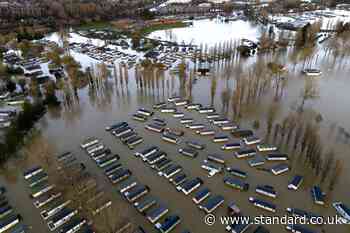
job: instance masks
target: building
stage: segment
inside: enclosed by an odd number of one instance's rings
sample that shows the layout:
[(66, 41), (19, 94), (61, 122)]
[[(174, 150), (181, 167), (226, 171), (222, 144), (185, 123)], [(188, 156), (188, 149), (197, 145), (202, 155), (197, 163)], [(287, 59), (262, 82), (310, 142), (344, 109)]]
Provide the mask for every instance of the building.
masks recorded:
[(14, 1), (3, 1), (1, 2), (0, 3), (0, 18), (8, 19), (9, 18), (17, 18), (36, 17), (40, 17), (44, 16), (46, 11), (43, 7), (38, 4), (32, 3), (33, 2), (28, 2), (22, 3)]

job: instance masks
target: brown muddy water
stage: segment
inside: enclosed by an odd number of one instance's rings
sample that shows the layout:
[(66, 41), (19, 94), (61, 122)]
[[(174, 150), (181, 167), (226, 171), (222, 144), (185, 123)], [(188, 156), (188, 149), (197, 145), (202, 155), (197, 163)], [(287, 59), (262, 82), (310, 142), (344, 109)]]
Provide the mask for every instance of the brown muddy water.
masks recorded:
[[(50, 110), (37, 125), (41, 133), (37, 136), (55, 148), (52, 157), (65, 151), (73, 151), (81, 162), (85, 163), (89, 172), (96, 176), (99, 182), (113, 197), (116, 202), (125, 202), (115, 192), (116, 187), (109, 183), (102, 172), (78, 146), (85, 137), (94, 136), (100, 139), (116, 153), (120, 155), (122, 164), (133, 172), (133, 177), (151, 188), (151, 194), (169, 207), (171, 214), (179, 214), (183, 222), (173, 231), (179, 233), (186, 229), (193, 233), (216, 232), (225, 232), (224, 226), (218, 223), (212, 226), (206, 226), (203, 219), (205, 215), (192, 201), (193, 194), (186, 196), (178, 191), (165, 179), (159, 176), (141, 160), (134, 157), (133, 153), (152, 145), (158, 146), (167, 153), (169, 158), (181, 165), (188, 176), (201, 178), (205, 181), (203, 187), (207, 187), (215, 194), (222, 194), (225, 198), (225, 203), (214, 212), (217, 217), (226, 215), (227, 204), (233, 201), (239, 206), (245, 215), (254, 216), (260, 215), (275, 216), (283, 216), (287, 207), (299, 208), (325, 216), (333, 216), (337, 213), (331, 206), (319, 207), (312, 203), (310, 188), (314, 184), (312, 172), (305, 169), (300, 160), (292, 156), (292, 170), (286, 174), (278, 176), (249, 167), (246, 161), (234, 159), (232, 152), (224, 152), (220, 150), (220, 144), (214, 144), (209, 138), (197, 136), (190, 130), (186, 130), (180, 146), (162, 142), (159, 134), (149, 132), (144, 129), (145, 123), (134, 122), (130, 116), (140, 107), (151, 109), (154, 103), (164, 101), (169, 97), (185, 93), (180, 87), (178, 78), (166, 76), (164, 81), (142, 88), (138, 88), (131, 69), (128, 85), (116, 85), (113, 78), (108, 80), (108, 88), (97, 92), (91, 90), (87, 87), (79, 91), (79, 100), (69, 107), (63, 107), (59, 110)], [(321, 131), (325, 148), (335, 148), (336, 158), (343, 160), (343, 171), (328, 204), (339, 200), (349, 205), (350, 168), (349, 143), (340, 137), (338, 131), (340, 127), (350, 131), (349, 94), (348, 90), (349, 80), (349, 65), (327, 69), (332, 66), (326, 62), (321, 64), (324, 74), (316, 80), (319, 90), (319, 98), (307, 102), (304, 108), (322, 114)], [(41, 220), (38, 210), (34, 208), (20, 170), (15, 168), (10, 171), (11, 177), (1, 174), (0, 181), (8, 188), (8, 195), (16, 210), (23, 215), (25, 224), (32, 226), (32, 232), (39, 233), (49, 232), (45, 223)], [(228, 166), (234, 166), (248, 172), (247, 181), (251, 187), (248, 192), (239, 192), (224, 185), (222, 173), (208, 179), (207, 174), (200, 166), (208, 153), (217, 153), (225, 155)], [(301, 66), (299, 63), (295, 72), (288, 75), (288, 83), (280, 101), (277, 121), (282, 119), (300, 103), (300, 93), (304, 85), (305, 76), (300, 75)], [(122, 121), (128, 121), (145, 140), (133, 152), (104, 130), (105, 126)], [(268, 200), (255, 194), (255, 187), (262, 184), (268, 184), (274, 186), (279, 194), (278, 198), (272, 201), (278, 207), (275, 215), (256, 208), (247, 201), (250, 196)], [(272, 100), (272, 94), (266, 94), (259, 103), (249, 106), (250, 112), (245, 114), (240, 123), (241, 127), (251, 128), (254, 120), (260, 120), (262, 126), (256, 132), (258, 136), (264, 137), (267, 110)], [(213, 83), (211, 77), (201, 77), (193, 84), (192, 97), (193, 102), (209, 105), (212, 101), (211, 92)], [(192, 159), (179, 155), (177, 151), (188, 139), (197, 140), (206, 144), (206, 149), (200, 152), (198, 158)], [(218, 76), (215, 90), (214, 105), (218, 112), (222, 111), (222, 92), (227, 88), (234, 89), (233, 77), (227, 80)], [(156, 231), (150, 223), (131, 206), (128, 211), (133, 222), (144, 227), (150, 232)], [(301, 189), (296, 192), (288, 191), (286, 186), (294, 174), (302, 174), (307, 178)], [(349, 226), (324, 225), (310, 227), (318, 232), (341, 233), (349, 232)], [(156, 112), (155, 117), (165, 118), (171, 127), (183, 127), (178, 120), (169, 115)], [(194, 112), (187, 112), (181, 107), (186, 116), (193, 117), (196, 121), (209, 125), (204, 116)], [(286, 232), (283, 225), (268, 225), (267, 228), (274, 233)], [(246, 232), (253, 232), (256, 227), (252, 227)]]
[[(141, 107), (151, 108), (155, 102), (162, 101), (179, 92), (176, 86), (178, 81), (174, 80), (175, 87), (161, 91), (151, 89), (140, 91), (131, 82), (129, 87), (115, 87), (112, 81), (110, 93), (108, 99), (92, 99), (87, 88), (79, 92), (80, 102), (71, 108), (49, 113), (37, 125), (41, 129), (42, 137), (55, 147), (57, 153), (69, 150), (74, 152), (80, 160), (86, 163), (89, 171), (96, 175), (105, 188), (112, 192), (113, 188), (106, 180), (102, 173), (83, 151), (78, 148), (80, 143), (86, 136), (95, 136), (99, 138), (116, 153), (121, 156), (121, 161), (124, 165), (132, 170), (134, 177), (151, 188), (151, 194), (157, 197), (170, 208), (170, 213), (177, 213), (182, 217), (182, 224), (173, 231), (178, 232), (182, 229), (188, 229), (192, 232), (224, 232), (224, 227), (218, 223), (213, 226), (206, 226), (203, 221), (204, 213), (198, 209), (191, 199), (192, 195), (186, 196), (176, 191), (174, 187), (166, 180), (158, 175), (141, 161), (133, 156), (133, 152), (126, 147), (104, 130), (105, 126), (121, 121), (128, 121), (146, 141), (135, 149), (140, 150), (150, 145), (156, 145), (166, 152), (170, 158), (182, 166), (186, 174), (192, 177), (201, 177), (204, 181), (204, 186), (209, 188), (215, 194), (222, 194), (225, 198), (225, 204), (216, 211), (216, 216), (225, 215), (228, 201), (235, 201), (246, 215), (254, 216), (267, 213), (252, 206), (248, 201), (248, 196), (256, 196), (253, 187), (260, 184), (269, 184), (274, 186), (279, 194), (278, 198), (272, 202), (277, 205), (277, 215), (284, 215), (286, 207), (295, 207), (311, 211), (326, 216), (336, 215), (334, 209), (330, 207), (318, 207), (313, 204), (310, 194), (310, 187), (312, 180), (306, 182), (302, 189), (296, 192), (288, 191), (286, 187), (293, 174), (302, 173), (307, 177), (307, 171), (300, 171), (297, 160), (292, 171), (287, 174), (277, 177), (265, 172), (250, 168), (244, 160), (238, 160), (233, 157), (231, 152), (222, 152), (219, 148), (219, 144), (212, 143), (208, 138), (197, 136), (190, 130), (186, 130), (185, 139), (194, 139), (206, 143), (207, 147), (196, 159), (185, 158), (177, 153), (178, 146), (162, 142), (159, 134), (147, 132), (144, 128), (144, 123), (135, 122), (130, 119), (131, 114)], [(345, 86), (347, 79), (346, 74), (333, 76), (323, 75), (319, 81), (321, 97), (312, 103), (312, 107), (324, 115), (324, 131), (327, 132), (327, 124), (336, 123), (345, 128), (349, 128), (348, 118), (349, 114), (345, 98), (349, 98)], [(200, 165), (207, 153), (217, 153), (224, 154), (229, 164), (248, 172), (249, 176), (247, 180), (252, 188), (247, 192), (239, 192), (224, 186), (222, 173), (207, 179), (207, 172), (201, 169)], [(47, 228), (40, 219), (38, 210), (34, 208), (30, 200), (22, 177), (19, 175), (16, 181), (10, 182), (1, 178), (9, 190), (11, 201), (23, 216), (26, 224), (33, 226), (33, 232), (48, 232)], [(348, 144), (338, 143), (336, 139), (331, 138), (328, 143), (336, 143), (337, 158), (341, 158), (344, 162), (344, 171), (335, 190), (332, 194), (332, 200), (339, 200), (347, 202), (349, 194), (347, 187), (350, 183), (349, 174)], [(204, 78), (197, 81), (193, 89), (193, 101), (205, 104), (210, 104), (210, 88), (211, 82), (209, 78)], [(287, 112), (303, 84), (302, 77), (295, 77), (289, 82), (286, 96), (282, 100), (283, 109)], [(252, 119), (264, 118), (266, 114), (264, 103), (255, 109), (254, 114), (250, 114), (240, 125), (250, 127)], [(155, 231), (149, 223), (137, 211), (130, 207), (131, 217), (135, 223), (143, 226), (150, 230)], [(178, 120), (164, 114), (156, 113), (156, 116), (167, 119), (170, 126), (177, 127), (183, 127)], [(324, 226), (325, 232), (348, 232), (349, 228), (342, 226)], [(197, 121), (209, 125), (206, 119), (197, 113), (186, 113), (186, 116), (192, 116)], [(283, 226), (279, 225), (266, 226), (273, 232), (284, 232)], [(221, 108), (220, 97), (215, 97), (215, 105), (219, 113)], [(219, 80), (217, 88), (218, 96), (222, 88)], [(114, 194), (115, 199), (120, 201), (120, 197)], [(313, 227), (320, 232), (321, 227)], [(344, 100), (344, 104), (338, 103)]]

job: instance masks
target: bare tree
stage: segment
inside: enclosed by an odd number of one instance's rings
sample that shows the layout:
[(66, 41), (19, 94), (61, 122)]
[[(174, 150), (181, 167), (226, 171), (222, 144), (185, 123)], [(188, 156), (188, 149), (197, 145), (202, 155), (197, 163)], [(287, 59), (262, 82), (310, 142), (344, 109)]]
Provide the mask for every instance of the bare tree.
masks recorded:
[(128, 216), (127, 207), (122, 204), (117, 204), (113, 203), (110, 207), (99, 214), (94, 216), (93, 222), (94, 222), (98, 223), (94, 225), (97, 227), (98, 232), (113, 233), (119, 233), (117, 232), (125, 233), (129, 233), (133, 232), (134, 227), (133, 223), (129, 222)]
[(48, 169), (52, 167), (56, 167), (57, 166), (57, 162), (53, 159), (52, 155), (54, 151), (54, 147), (45, 138), (39, 134), (34, 134), (32, 138), (23, 151), (24, 157), (23, 166), (27, 167), (31, 165), (32, 164), (39, 164), (45, 168)]
[(276, 62), (270, 62), (269, 64), (268, 62), (268, 67), (270, 70), (272, 74), (274, 79), (275, 95), (275, 100), (278, 100), (281, 95), (282, 92), (281, 92), (283, 84), (284, 79), (285, 79), (282, 75), (286, 73), (287, 71), (285, 67), (285, 66)]
[(293, 149), (296, 150), (300, 141), (301, 137), (303, 133), (304, 127), (303, 123), (300, 119), (297, 124), (299, 125), (296, 127), (296, 131), (294, 137), (294, 142)]
[(278, 105), (275, 103), (271, 103), (271, 105), (269, 107), (268, 114), (266, 120), (267, 118), (267, 135), (270, 135), (274, 122), (276, 119), (278, 109)]
[(286, 131), (287, 131), (286, 133), (287, 135), (286, 144), (289, 145), (294, 131), (296, 130), (297, 123), (297, 119), (295, 115), (293, 114), (292, 114), (288, 116), (289, 120), (288, 121), (288, 125)]
[(332, 175), (329, 182), (329, 190), (333, 191), (335, 186), (337, 183), (343, 168), (342, 161), (338, 160), (336, 160)]
[(324, 166), (322, 168), (320, 181), (321, 181), (322, 184), (324, 182), (331, 171), (332, 166), (333, 168), (334, 158), (334, 151), (332, 150), (326, 154), (325, 159)]
[(305, 102), (308, 100), (315, 99), (319, 97), (319, 92), (318, 88), (315, 83), (312, 79), (306, 78), (308, 79), (305, 79), (304, 87), (301, 93), (301, 95), (302, 101), (300, 106), (299, 109), (302, 112), (304, 108)]

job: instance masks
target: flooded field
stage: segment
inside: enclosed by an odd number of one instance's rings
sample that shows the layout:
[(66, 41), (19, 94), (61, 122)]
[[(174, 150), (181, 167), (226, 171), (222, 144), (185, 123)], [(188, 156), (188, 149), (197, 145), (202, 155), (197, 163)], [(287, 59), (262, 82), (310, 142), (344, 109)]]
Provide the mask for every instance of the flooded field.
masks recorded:
[(238, 20), (227, 23), (223, 23), (220, 19), (207, 19), (201, 20), (193, 21), (193, 25), (189, 27), (181, 28), (176, 28), (167, 30), (156, 31), (147, 36), (150, 38), (165, 40), (180, 43), (189, 44), (202, 45), (200, 44), (211, 46), (231, 40), (244, 39), (248, 39), (253, 41), (257, 41), (257, 38), (260, 34), (259, 29), (256, 25), (252, 25), (252, 23), (247, 21)]
[[(326, 207), (314, 205), (310, 192), (311, 187), (315, 185), (313, 173), (303, 165), (303, 159), (281, 145), (281, 151), (289, 154), (291, 171), (283, 175), (275, 176), (268, 172), (249, 167), (246, 160), (239, 160), (234, 157), (232, 152), (222, 151), (219, 144), (212, 142), (211, 137), (202, 137), (187, 129), (170, 115), (156, 111), (155, 116), (166, 120), (169, 127), (182, 128), (186, 132), (179, 145), (174, 145), (162, 141), (159, 134), (145, 130), (146, 123), (141, 123), (131, 119), (132, 114), (142, 107), (149, 109), (156, 103), (165, 101), (170, 97), (179, 95), (206, 106), (212, 105), (219, 113), (233, 119), (231, 103), (226, 96), (231, 96), (237, 84), (234, 73), (230, 76), (226, 75), (229, 70), (224, 67), (233, 66), (239, 61), (219, 62), (213, 65), (213, 76), (199, 76), (190, 80), (185, 86), (177, 75), (169, 75), (167, 70), (162, 78), (145, 79), (142, 87), (136, 77), (134, 69), (128, 69), (128, 78), (123, 81), (110, 76), (100, 88), (84, 87), (78, 91), (78, 98), (58, 109), (50, 109), (37, 125), (41, 132), (35, 137), (43, 143), (52, 146), (52, 156), (71, 150), (110, 194), (113, 200), (124, 202), (96, 165), (78, 146), (86, 138), (92, 136), (97, 137), (121, 157), (121, 163), (133, 172), (133, 176), (142, 183), (149, 186), (152, 194), (168, 206), (172, 214), (178, 214), (183, 222), (173, 231), (179, 233), (186, 229), (192, 232), (225, 232), (224, 226), (218, 222), (212, 226), (206, 226), (203, 219), (205, 215), (192, 201), (193, 194), (186, 196), (178, 191), (166, 180), (133, 155), (136, 152), (155, 144), (168, 154), (168, 157), (183, 167), (184, 172), (192, 178), (199, 177), (204, 181), (203, 187), (207, 187), (215, 194), (224, 195), (225, 203), (214, 212), (217, 217), (227, 215), (227, 204), (233, 201), (239, 206), (244, 215), (255, 216), (261, 215), (274, 216), (284, 216), (288, 207), (298, 208), (325, 216), (335, 216), (336, 212), (330, 204), (335, 201), (341, 201), (349, 205), (349, 192), (347, 188), (350, 184), (350, 161), (348, 154), (350, 143), (343, 133), (350, 131), (350, 111), (347, 104), (350, 100), (350, 96), (347, 86), (349, 82), (349, 66), (347, 61), (338, 61), (334, 64), (332, 58), (313, 56), (310, 62), (310, 66), (320, 67), (323, 73), (321, 77), (313, 78), (318, 91), (318, 96), (305, 102), (304, 109), (305, 119), (323, 116), (319, 126), (324, 151), (334, 149), (336, 159), (341, 159), (343, 167), (342, 173), (334, 189), (330, 194)], [(266, 124), (271, 103), (277, 104), (276, 122), (280, 122), (291, 112), (296, 112), (302, 101), (301, 93), (305, 85), (305, 79), (311, 78), (300, 74), (305, 65), (303, 60), (293, 63), (287, 52), (279, 55), (289, 69), (283, 93), (276, 102), (273, 90), (269, 90), (256, 102), (246, 103), (239, 124), (241, 128), (253, 129), (253, 122), (259, 121), (260, 127), (254, 127), (255, 134), (264, 140), (266, 134)], [(153, 33), (149, 36), (156, 38), (160, 36), (168, 40), (196, 44), (205, 43), (213, 45), (226, 35), (230, 35), (234, 38), (243, 38), (256, 39), (259, 28), (245, 25), (243, 35), (235, 37), (236, 28), (235, 23), (219, 25), (206, 37), (207, 20), (198, 24), (194, 23), (191, 33), (187, 33), (185, 28), (174, 29), (175, 35), (165, 31)], [(48, 231), (28, 196), (20, 170), (13, 166), (11, 170), (2, 175), (0, 181), (6, 185), (17, 210), (23, 215), (25, 223), (32, 226), (35, 233), (44, 233)], [(248, 192), (240, 192), (226, 186), (222, 179), (229, 174), (218, 174), (208, 179), (208, 173), (200, 167), (209, 152), (223, 155), (228, 166), (234, 166), (248, 173), (247, 181), (251, 187)], [(129, 149), (105, 130), (105, 126), (126, 120), (144, 138), (144, 142), (133, 150)], [(193, 159), (180, 155), (177, 150), (184, 146), (187, 140), (196, 140), (206, 144), (206, 149), (199, 152), (199, 156)], [(277, 206), (276, 214), (271, 214), (253, 206), (247, 199), (252, 196), (268, 200)], [(259, 197), (255, 192), (256, 185), (273, 185), (278, 193), (278, 198), (274, 200)], [(151, 232), (156, 230), (142, 215), (129, 205), (128, 213), (135, 225), (141, 225)], [(349, 232), (349, 226), (324, 225), (310, 227), (317, 232), (331, 232), (342, 233)], [(303, 175), (306, 179), (300, 190), (294, 192), (286, 189), (289, 182), (295, 174)], [(182, 107), (178, 107), (179, 111), (184, 112), (186, 117), (193, 117), (196, 122), (210, 125), (207, 119), (196, 111), (192, 112), (186, 110)], [(86, 68), (96, 61), (82, 54), (72, 52), (73, 56)], [(267, 228), (274, 233), (284, 232), (285, 225), (268, 225)], [(278, 139), (270, 138), (265, 141), (279, 145)], [(265, 167), (269, 168), (275, 162), (266, 162)], [(254, 62), (256, 58), (249, 58), (247, 63)], [(253, 232), (256, 227), (252, 227), (246, 232)], [(29, 166), (28, 162), (19, 166)], [(219, 132), (219, 128), (211, 127)], [(321, 49), (319, 55), (324, 55)], [(266, 59), (262, 56), (256, 59)], [(37, 163), (41, 162), (33, 159)]]

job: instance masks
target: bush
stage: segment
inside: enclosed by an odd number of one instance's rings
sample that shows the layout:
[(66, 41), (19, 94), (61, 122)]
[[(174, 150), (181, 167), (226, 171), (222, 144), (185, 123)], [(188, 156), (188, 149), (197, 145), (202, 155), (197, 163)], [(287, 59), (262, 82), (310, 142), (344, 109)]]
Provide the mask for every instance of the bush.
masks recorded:
[(42, 39), (45, 35), (41, 33), (31, 33), (26, 30), (23, 31), (18, 33), (17, 34), (17, 40), (20, 42), (24, 40), (29, 40), (29, 41), (33, 40), (37, 40)]
[(22, 68), (20, 67), (16, 67), (18, 68), (8, 66), (7, 69), (7, 73), (11, 75), (20, 75), (24, 74), (24, 72)]
[(251, 54), (251, 49), (247, 46), (242, 45), (237, 48), (237, 49), (240, 54), (245, 57), (249, 57)]
[(10, 80), (9, 79), (6, 83), (6, 87), (7, 91), (9, 91), (11, 93), (15, 91), (16, 89), (16, 83)]
[(260, 121), (259, 120), (255, 120), (253, 123), (253, 128), (257, 130), (258, 129), (260, 128)]
[(58, 106), (60, 105), (60, 101), (57, 99), (56, 95), (52, 94), (48, 94), (50, 95), (47, 95), (44, 101), (44, 105), (45, 104), (49, 106)]
[(149, 20), (154, 19), (155, 16), (154, 13), (146, 9), (144, 11), (143, 9), (140, 13), (141, 18), (145, 20)]

